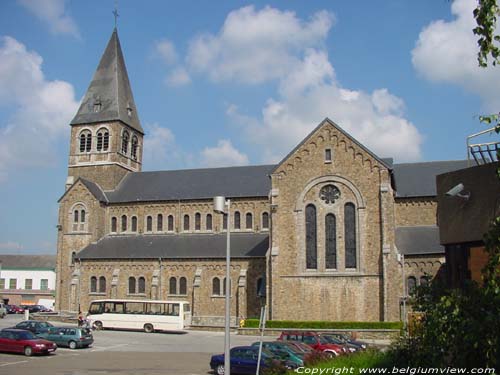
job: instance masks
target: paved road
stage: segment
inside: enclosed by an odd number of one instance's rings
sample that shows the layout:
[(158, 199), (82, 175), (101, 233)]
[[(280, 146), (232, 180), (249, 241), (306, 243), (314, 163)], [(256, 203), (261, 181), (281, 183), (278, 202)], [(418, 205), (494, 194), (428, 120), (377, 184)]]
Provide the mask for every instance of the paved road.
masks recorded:
[[(19, 375), (33, 374), (40, 375), (82, 375), (87, 374), (94, 375), (109, 374), (158, 375), (202, 375), (211, 373), (208, 365), (211, 354), (223, 352), (224, 344), (224, 334), (219, 332), (205, 332), (193, 331), (183, 334), (159, 333), (147, 334), (143, 332), (113, 331), (105, 331), (94, 332), (94, 344), (91, 348), (72, 350), (65, 348), (58, 348), (55, 354), (47, 356), (26, 357), (22, 355), (0, 353), (0, 374)], [(247, 345), (259, 339), (254, 336), (243, 336), (231, 335), (231, 346)], [(9, 315), (5, 318), (0, 320), (0, 328), (11, 327), (23, 319), (21, 315)]]

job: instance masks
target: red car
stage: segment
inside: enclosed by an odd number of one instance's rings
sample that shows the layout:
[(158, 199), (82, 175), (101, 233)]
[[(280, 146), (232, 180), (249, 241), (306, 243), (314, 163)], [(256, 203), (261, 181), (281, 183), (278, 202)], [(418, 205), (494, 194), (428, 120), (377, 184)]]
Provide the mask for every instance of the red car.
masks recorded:
[(338, 356), (344, 353), (343, 347), (339, 345), (330, 343), (324, 338), (318, 334), (314, 332), (292, 331), (283, 331), (278, 339), (282, 341), (297, 341), (302, 342), (308, 345), (314, 349), (320, 351), (324, 353), (330, 357)]
[(24, 309), (22, 307), (15, 305), (8, 305), (6, 306), (9, 314), (20, 314), (24, 313)]
[(24, 355), (29, 356), (36, 354), (48, 354), (55, 351), (57, 349), (57, 345), (53, 342), (37, 338), (32, 332), (18, 329), (4, 329), (0, 331), (0, 352), (7, 352), (24, 353)]

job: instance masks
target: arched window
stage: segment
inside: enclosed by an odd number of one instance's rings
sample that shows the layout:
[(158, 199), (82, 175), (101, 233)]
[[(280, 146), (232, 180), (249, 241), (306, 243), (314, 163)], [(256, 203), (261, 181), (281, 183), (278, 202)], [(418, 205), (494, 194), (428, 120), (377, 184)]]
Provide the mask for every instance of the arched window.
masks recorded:
[(174, 277), (170, 277), (169, 282), (169, 294), (175, 295), (176, 293), (177, 295), (177, 279)]
[(246, 229), (252, 229), (253, 225), (253, 217), (252, 213), (247, 213), (246, 216)]
[(139, 277), (138, 282), (138, 293), (143, 294), (145, 294), (145, 278), (143, 277)]
[(325, 216), (325, 265), (326, 269), (337, 269), (337, 262), (336, 236), (336, 216), (330, 213)]
[(416, 288), (416, 278), (413, 276), (409, 276), (407, 279), (407, 287), (408, 295), (410, 295), (414, 293)]
[(97, 146), (96, 144), (97, 151), (107, 151), (109, 147), (109, 132), (105, 129), (100, 129), (97, 134)]
[(207, 231), (211, 231), (212, 229), (212, 216), (211, 214), (207, 214), (206, 217), (206, 229)]
[(136, 281), (135, 277), (129, 277), (128, 284), (128, 293), (131, 294), (135, 294), (136, 292)]
[(96, 293), (97, 291), (97, 277), (93, 276), (92, 276), (90, 280), (90, 292), (92, 293)]
[(266, 212), (265, 211), (262, 215), (262, 229), (269, 229), (269, 214)]
[(131, 220), (131, 231), (133, 232), (137, 232), (137, 217), (135, 216), (133, 216)]
[(173, 231), (174, 229), (174, 217), (171, 215), (169, 215), (168, 218), (168, 231)]
[(151, 232), (152, 230), (152, 216), (147, 216), (146, 223), (146, 230), (147, 232)]
[(127, 154), (128, 152), (128, 146), (130, 137), (128, 131), (124, 130), (122, 136), (122, 145), (121, 150), (123, 154)]
[(85, 218), (86, 220), (85, 213), (86, 213), (85, 210), (82, 209), (80, 212), (80, 221), (81, 223), (85, 223)]
[(223, 214), (223, 230), (227, 230), (227, 225), (228, 223), (227, 218), (227, 214)]
[(345, 268), (357, 268), (356, 241), (356, 226), (355, 207), (353, 203), (346, 203), (344, 207), (344, 215), (345, 237)]
[(187, 280), (185, 277), (181, 277), (179, 281), (179, 294), (182, 295), (186, 295), (187, 293)]
[(223, 295), (226, 295), (227, 290), (228, 291), (230, 295), (231, 291), (231, 282), (229, 279), (229, 289), (226, 289), (227, 286), (226, 279), (225, 277), (223, 280)]
[(236, 211), (234, 214), (234, 223), (233, 227), (235, 230), (239, 230), (241, 227), (241, 216), (239, 211)]
[(317, 269), (317, 253), (316, 218), (316, 208), (314, 205), (310, 204), (306, 206), (305, 214), (306, 228), (306, 269)]
[(116, 233), (117, 231), (117, 219), (116, 217), (112, 217), (111, 222), (111, 232)]
[(189, 231), (190, 224), (189, 220), (190, 221), (189, 215), (184, 215), (184, 227), (183, 225), (184, 231)]
[(137, 160), (137, 154), (138, 142), (138, 138), (135, 136), (132, 137), (131, 148), (131, 155), (134, 160)]
[(263, 277), (259, 277), (257, 281), (256, 288), (257, 296), (260, 297), (265, 297), (266, 295), (266, 289), (264, 279)]
[(195, 230), (200, 230), (201, 228), (201, 215), (200, 213), (196, 213), (195, 216)]
[(75, 263), (76, 257), (76, 253), (74, 250), (71, 254), (71, 264), (73, 265)]
[(161, 232), (162, 230), (163, 232), (163, 216), (162, 214), (158, 214), (157, 217), (157, 231)]
[(220, 279), (216, 277), (212, 279), (212, 295), (217, 296), (221, 295), (220, 286)]
[(79, 212), (78, 210), (74, 210), (73, 221), (76, 224), (78, 224), (79, 220)]
[(103, 276), (102, 275), (99, 279), (99, 293), (105, 293), (106, 291), (106, 278)]
[(122, 232), (126, 232), (127, 230), (127, 217), (126, 215), (122, 215), (121, 220), (121, 230)]
[(429, 277), (425, 275), (420, 277), (420, 285), (423, 286), (427, 286), (429, 283)]
[(84, 205), (78, 204), (73, 210), (72, 217), (73, 221), (72, 230), (75, 231), (84, 231), (85, 229), (86, 216), (86, 212), (83, 206)]
[(90, 131), (86, 130), (81, 132), (80, 137), (80, 144), (79, 146), (80, 152), (89, 152), (91, 151), (92, 139), (92, 135)]
[(103, 138), (103, 151), (107, 151), (109, 148), (109, 133), (108, 131), (104, 131)]

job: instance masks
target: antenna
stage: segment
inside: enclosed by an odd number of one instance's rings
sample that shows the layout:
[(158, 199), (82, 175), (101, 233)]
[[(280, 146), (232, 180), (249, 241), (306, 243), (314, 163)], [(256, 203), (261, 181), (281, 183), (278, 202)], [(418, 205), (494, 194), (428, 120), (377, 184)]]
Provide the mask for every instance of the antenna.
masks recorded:
[(117, 28), (117, 18), (119, 17), (118, 8), (118, 2), (119, 1), (115, 0), (115, 7), (112, 13), (113, 13), (115, 21), (115, 28)]

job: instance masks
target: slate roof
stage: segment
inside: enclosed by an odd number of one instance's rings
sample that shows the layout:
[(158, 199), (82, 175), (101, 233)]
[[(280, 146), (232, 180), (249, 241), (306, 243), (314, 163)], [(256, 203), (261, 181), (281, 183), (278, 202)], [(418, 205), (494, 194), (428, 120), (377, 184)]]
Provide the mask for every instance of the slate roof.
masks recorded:
[(396, 197), (417, 197), (436, 196), (436, 176), (443, 173), (449, 172), (467, 167), (467, 160), (457, 160), (455, 161), (440, 161), (413, 163), (408, 163), (394, 164), (393, 169), (396, 192)]
[[(119, 120), (143, 134), (144, 134), (138, 115), (129, 80), (120, 43), (116, 28), (115, 28), (97, 68), (79, 109), (77, 113), (71, 122), (71, 125), (84, 124)], [(93, 105), (99, 102), (101, 103), (101, 110), (96, 112)], [(128, 108), (132, 111), (129, 117)]]
[(56, 255), (8, 255), (0, 254), (1, 269), (27, 269), (25, 270), (34, 269), (40, 269), (55, 270), (56, 262)]
[(444, 247), (440, 245), (439, 230), (438, 226), (405, 226), (403, 227), (396, 227), (395, 234), (395, 240), (398, 251), (406, 255), (444, 254)]
[(228, 198), (247, 197), (267, 197), (271, 188), (271, 183), (269, 175), (275, 166), (271, 165), (198, 169), (130, 173), (124, 177), (116, 190), (105, 193), (110, 203), (134, 202), (140, 201), (185, 200), (192, 199), (210, 199), (215, 196), (222, 195)]
[[(97, 242), (89, 245), (77, 254), (77, 258), (84, 259), (152, 259), (163, 258), (167, 259), (178, 258), (226, 258), (226, 233), (221, 234), (190, 234), (168, 235), (109, 235), (104, 237)], [(265, 257), (269, 244), (269, 234), (243, 233), (231, 233), (231, 257), (242, 258)]]
[(106, 195), (99, 185), (96, 184), (83, 178), (80, 178), (81, 181), (94, 196), (95, 198), (101, 202), (108, 202)]

